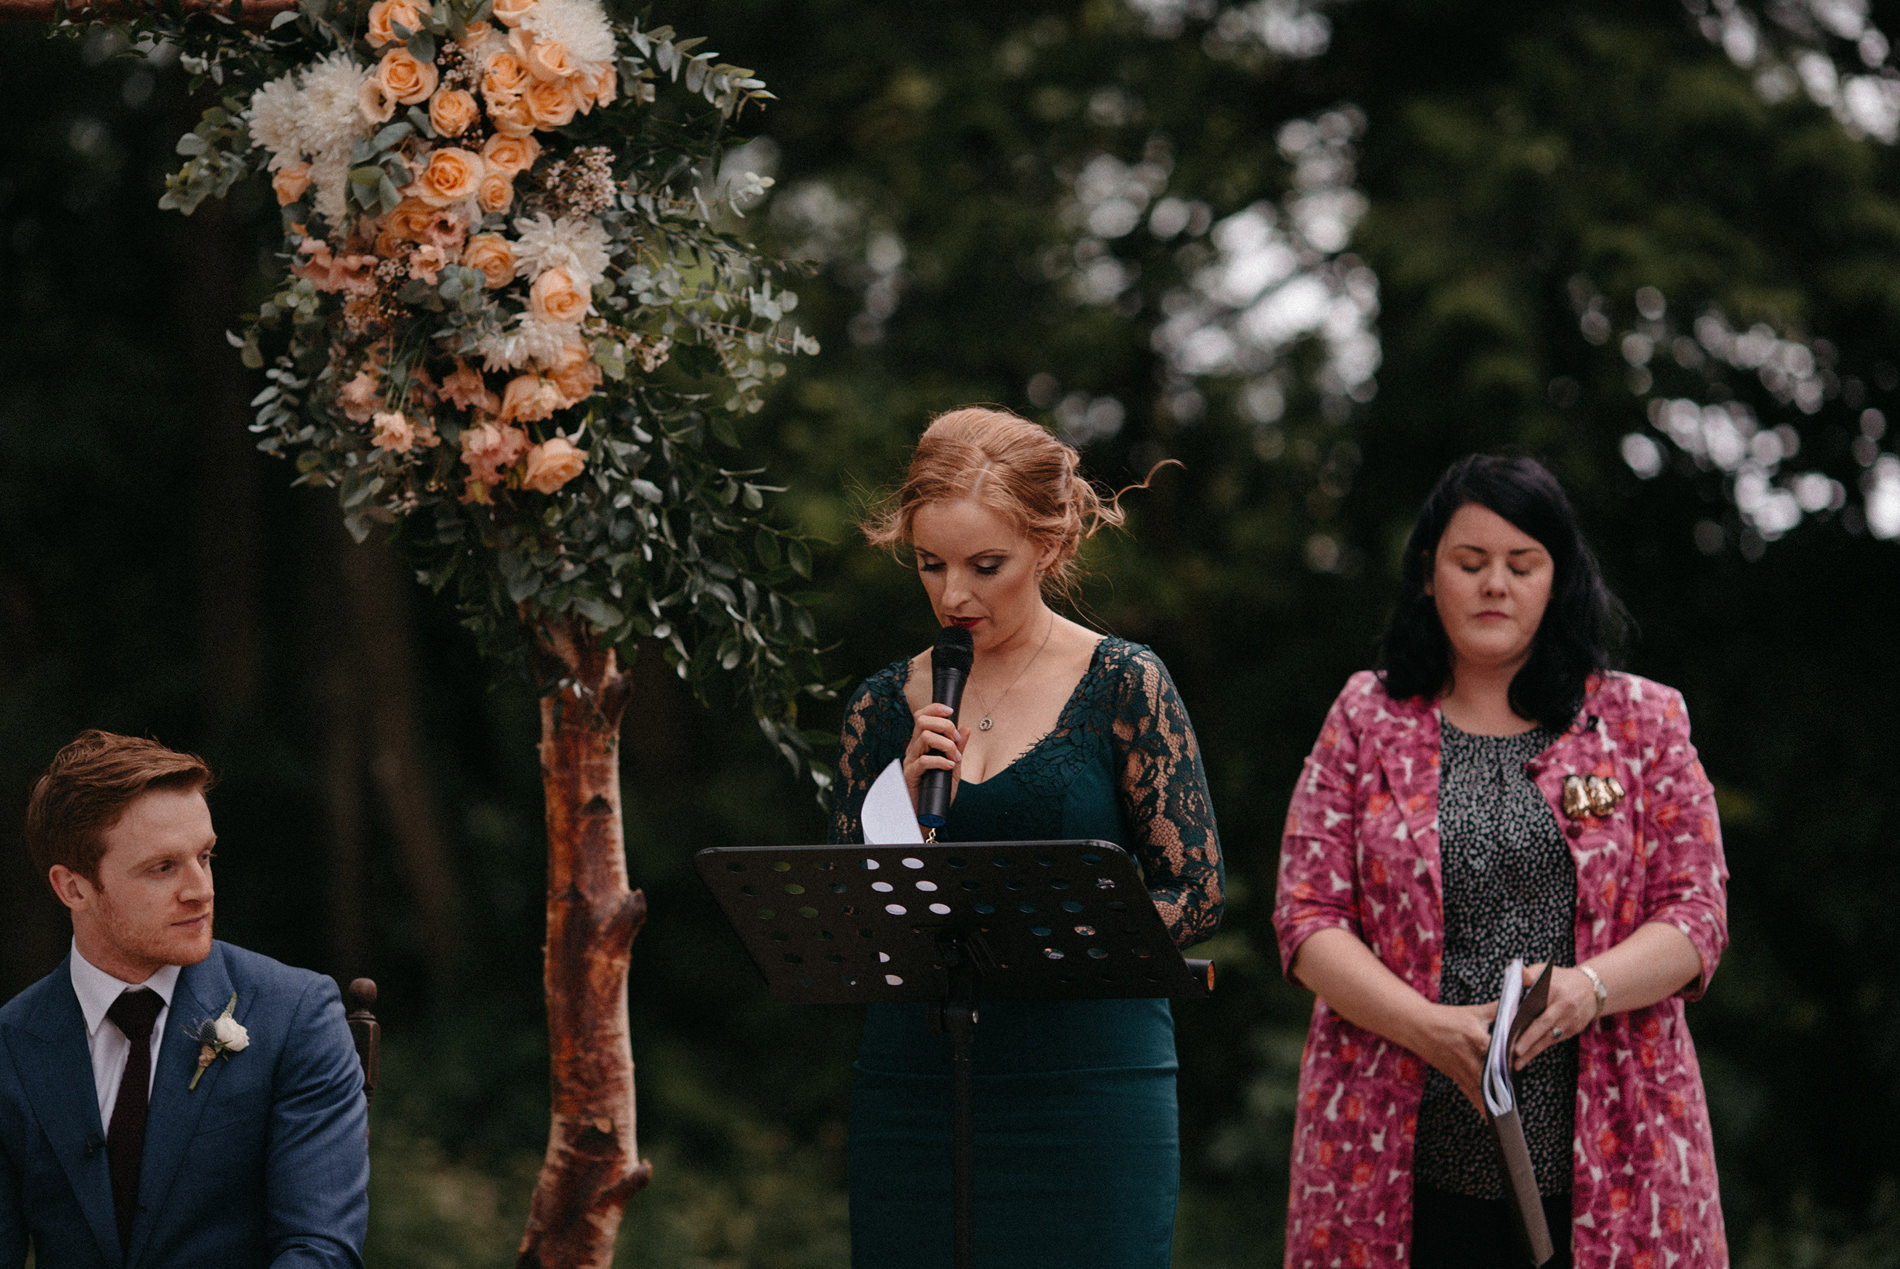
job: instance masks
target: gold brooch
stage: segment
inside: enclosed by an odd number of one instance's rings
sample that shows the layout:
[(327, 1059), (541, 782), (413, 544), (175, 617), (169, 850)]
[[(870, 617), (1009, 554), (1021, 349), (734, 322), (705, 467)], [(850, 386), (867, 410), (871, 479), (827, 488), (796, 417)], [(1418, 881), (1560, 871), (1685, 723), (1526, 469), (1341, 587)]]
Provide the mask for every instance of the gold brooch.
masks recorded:
[(1614, 776), (1604, 777), (1595, 775), (1585, 776), (1572, 774), (1565, 777), (1562, 788), (1561, 805), (1565, 815), (1574, 820), (1592, 816), (1608, 816), (1626, 795), (1625, 789)]

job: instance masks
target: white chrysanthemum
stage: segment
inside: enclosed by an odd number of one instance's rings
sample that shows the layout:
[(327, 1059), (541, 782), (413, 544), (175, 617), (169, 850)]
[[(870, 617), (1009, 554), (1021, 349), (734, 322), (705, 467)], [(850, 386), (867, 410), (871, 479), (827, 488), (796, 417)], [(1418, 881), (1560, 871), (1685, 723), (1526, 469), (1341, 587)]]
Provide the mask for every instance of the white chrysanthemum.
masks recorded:
[(600, 0), (540, 0), (519, 25), (541, 39), (557, 42), (565, 48), (580, 73), (591, 77), (604, 70), (613, 59), (616, 51), (614, 34)]
[(519, 370), (528, 364), (518, 331), (505, 329), (486, 333), (477, 341), (476, 350), (483, 358), (484, 370), (492, 372)]
[(307, 153), (315, 155), (330, 151), (349, 148), (358, 137), (367, 134), (369, 127), (358, 109), (362, 86), (371, 76), (348, 52), (335, 52), (309, 66), (303, 73), (304, 130)]
[(249, 131), (253, 141), (270, 151), (273, 157), (269, 166), (274, 170), (299, 160), (304, 152), (303, 95), (295, 83), (295, 72), (291, 72), (269, 82), (256, 91), (251, 101)]
[(483, 357), (485, 370), (493, 372), (526, 370), (532, 368), (550, 369), (559, 365), (575, 337), (575, 324), (546, 321), (524, 313), (509, 327), (485, 335), (477, 342), (476, 349)]
[(520, 321), (518, 333), (523, 351), (531, 362), (543, 369), (551, 369), (559, 364), (576, 337), (576, 324), (550, 321), (525, 314)]
[(348, 212), (346, 199), (350, 169), (349, 154), (347, 150), (321, 154), (311, 163), (310, 176), (314, 192), (313, 203), (316, 211), (334, 231), (341, 228)]
[(520, 238), (514, 243), (518, 276), (532, 279), (553, 268), (565, 268), (575, 286), (585, 293), (604, 275), (609, 265), (611, 238), (605, 229), (594, 220), (567, 218), (551, 219), (544, 213), (534, 217), (515, 220), (515, 228)]

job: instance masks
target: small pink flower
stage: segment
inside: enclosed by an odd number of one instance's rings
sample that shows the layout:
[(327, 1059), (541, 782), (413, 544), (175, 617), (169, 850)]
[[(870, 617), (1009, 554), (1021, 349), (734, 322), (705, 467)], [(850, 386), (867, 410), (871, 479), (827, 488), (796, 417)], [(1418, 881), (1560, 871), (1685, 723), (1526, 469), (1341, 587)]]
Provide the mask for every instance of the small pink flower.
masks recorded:
[(529, 449), (530, 443), (525, 433), (518, 427), (486, 423), (463, 431), (461, 435), (462, 461), (470, 468), (472, 481), (491, 487), (503, 483), (505, 470), (513, 466)]
[(309, 258), (291, 266), (292, 273), (311, 282), (320, 291), (366, 294), (375, 291), (373, 271), (378, 261), (375, 255), (353, 254), (334, 256), (323, 239), (304, 238), (297, 249)]
[(411, 276), (426, 283), (433, 284), (437, 281), (440, 271), (448, 261), (445, 253), (442, 248), (432, 243), (426, 243), (418, 246), (409, 258), (409, 269)]
[(417, 442), (417, 427), (401, 412), (377, 412), (373, 420), (375, 431), (372, 441), (373, 446), (397, 453), (408, 453)]
[(366, 365), (339, 389), (338, 402), (347, 418), (359, 423), (369, 423), (383, 404), (382, 397), (381, 376), (374, 367)]
[(482, 373), (458, 358), (455, 371), (443, 379), (439, 390), (442, 397), (462, 409), (491, 415), (499, 413), (501, 407), (499, 396), (489, 389)]

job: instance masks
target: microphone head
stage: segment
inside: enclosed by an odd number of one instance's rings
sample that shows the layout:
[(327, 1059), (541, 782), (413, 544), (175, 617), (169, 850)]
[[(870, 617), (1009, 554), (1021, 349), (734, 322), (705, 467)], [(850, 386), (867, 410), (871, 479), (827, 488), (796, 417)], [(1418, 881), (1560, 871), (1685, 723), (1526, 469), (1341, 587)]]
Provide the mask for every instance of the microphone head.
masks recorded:
[(932, 660), (933, 672), (951, 669), (967, 674), (973, 663), (973, 641), (970, 632), (963, 627), (952, 625), (941, 628), (932, 650)]

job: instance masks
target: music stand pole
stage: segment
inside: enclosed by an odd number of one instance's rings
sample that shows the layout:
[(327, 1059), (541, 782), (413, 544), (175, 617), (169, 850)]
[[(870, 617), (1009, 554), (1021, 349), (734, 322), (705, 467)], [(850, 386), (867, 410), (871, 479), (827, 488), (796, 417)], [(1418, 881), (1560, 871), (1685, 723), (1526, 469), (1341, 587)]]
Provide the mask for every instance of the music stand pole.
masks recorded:
[(1202, 997), (1212, 989), (1212, 964), (1184, 959), (1174, 945), (1131, 858), (1115, 844), (1096, 840), (707, 848), (695, 854), (695, 866), (763, 975), (774, 998), (795, 1003), (929, 1003), (933, 1018), (952, 1041), (952, 1144), (955, 1263), (959, 1269), (974, 1267), (974, 1051), (979, 995), (1006, 1000)]
[(975, 977), (961, 939), (952, 936), (944, 954), (954, 992), (939, 1007), (940, 1026), (952, 1042), (952, 1166), (953, 1188), (953, 1262), (955, 1269), (975, 1269), (974, 1046), (978, 1017), (975, 995)]

